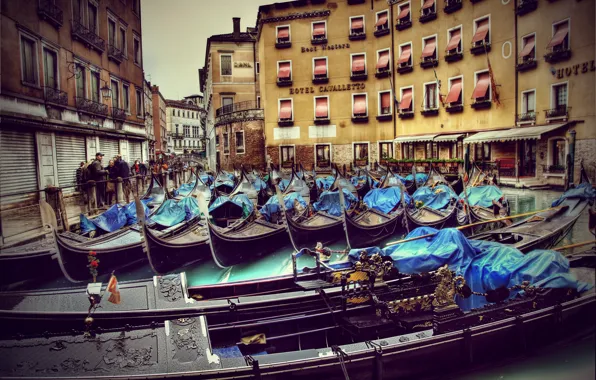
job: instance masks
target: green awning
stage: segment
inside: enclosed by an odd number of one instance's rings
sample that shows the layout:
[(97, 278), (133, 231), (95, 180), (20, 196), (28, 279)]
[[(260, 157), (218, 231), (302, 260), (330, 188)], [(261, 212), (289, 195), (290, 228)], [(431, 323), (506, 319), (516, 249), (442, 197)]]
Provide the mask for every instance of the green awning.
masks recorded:
[(480, 132), (464, 139), (464, 144), (494, 142), (516, 141), (521, 140), (531, 140), (540, 139), (543, 134), (553, 131), (568, 124), (569, 123), (560, 123), (556, 124), (551, 124), (538, 126), (524, 127), (518, 127), (504, 130)]
[(396, 143), (404, 143), (419, 142), (423, 142), (432, 141), (437, 134), (428, 134), (426, 135), (416, 135), (402, 136), (398, 137), (393, 141)]
[(434, 141), (437, 142), (454, 142), (458, 140), (460, 138), (466, 134), (452, 134), (450, 135), (442, 135), (435, 137)]

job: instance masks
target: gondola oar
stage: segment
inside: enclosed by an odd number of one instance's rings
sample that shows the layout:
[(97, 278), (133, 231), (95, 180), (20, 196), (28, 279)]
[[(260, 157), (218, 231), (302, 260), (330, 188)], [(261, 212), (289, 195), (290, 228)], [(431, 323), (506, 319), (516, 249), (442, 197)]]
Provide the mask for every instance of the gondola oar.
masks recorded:
[(351, 246), (348, 234), (346, 222), (346, 213), (345, 200), (341, 183), (338, 182), (338, 188), (339, 194), (338, 192), (340, 203), (342, 216), (341, 216), (343, 228), (345, 233), (346, 238), (347, 248), (349, 250), (351, 250)]
[(285, 225), (286, 230), (289, 236), (293, 249), (297, 252), (299, 251), (298, 250), (293, 238), (289, 224), (285, 219), (290, 217), (288, 214), (287, 216), (284, 200), (278, 185), (276, 183), (275, 187), (276, 195), (282, 211), (284, 215)]
[(596, 244), (596, 240), (588, 240), (590, 241), (586, 241), (578, 243), (568, 245), (559, 247), (552, 249), (555, 251), (560, 251), (573, 248), (579, 247), (591, 244)]
[(204, 197), (202, 193), (197, 194), (197, 199), (200, 212), (205, 216), (207, 231), (208, 244), (210, 249), (211, 255), (216, 265), (223, 269), (228, 268), (220, 262), (215, 254), (213, 244), (211, 237), (211, 233), (210, 229), (211, 229), (209, 218), (209, 211), (207, 202)]
[[(557, 210), (561, 211), (568, 208), (566, 204), (565, 206), (553, 207), (541, 210), (500, 218), (473, 223), (466, 225), (457, 227), (454, 229), (460, 230), (484, 224), (502, 221), (536, 214), (552, 210)], [(432, 234), (427, 234), (416, 237), (396, 241), (387, 243), (385, 246), (386, 247), (412, 241), (423, 239), (429, 237), (435, 236), (438, 233), (430, 233)]]

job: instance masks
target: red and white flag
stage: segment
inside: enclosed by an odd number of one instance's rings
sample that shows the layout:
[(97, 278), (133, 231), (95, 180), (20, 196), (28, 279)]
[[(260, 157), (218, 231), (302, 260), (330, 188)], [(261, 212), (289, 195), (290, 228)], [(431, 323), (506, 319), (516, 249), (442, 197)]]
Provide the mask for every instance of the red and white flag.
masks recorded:
[(109, 302), (116, 304), (120, 304), (121, 300), (120, 292), (118, 288), (118, 283), (117, 279), (115, 275), (112, 275), (108, 283), (107, 288), (106, 290), (111, 293), (110, 297), (108, 299)]

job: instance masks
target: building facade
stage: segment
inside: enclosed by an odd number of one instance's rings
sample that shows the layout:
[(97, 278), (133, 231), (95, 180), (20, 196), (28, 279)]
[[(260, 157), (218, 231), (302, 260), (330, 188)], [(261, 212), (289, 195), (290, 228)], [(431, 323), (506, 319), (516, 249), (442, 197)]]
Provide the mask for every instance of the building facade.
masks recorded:
[(201, 124), (201, 118), (202, 111), (192, 100), (166, 100), (166, 121), (168, 133), (168, 144), (170, 151), (179, 154), (187, 152), (198, 152), (203, 150), (203, 136)]
[(143, 74), (140, 1), (101, 0), (84, 0), (26, 1), (8, 0), (2, 2), (2, 55), (0, 109), (2, 124), (0, 130), (0, 150), (3, 167), (0, 173), (0, 194), (19, 192), (25, 195), (2, 198), (2, 208), (26, 201), (37, 201), (37, 196), (26, 193), (51, 186), (61, 186), (65, 195), (75, 193), (75, 173), (81, 162), (94, 158), (96, 152), (103, 152), (108, 159), (119, 153), (128, 160), (131, 156), (140, 156), (146, 135), (144, 121)]
[(156, 142), (156, 154), (167, 153), (170, 148), (168, 145), (168, 133), (166, 117), (166, 101), (165, 99), (159, 90), (159, 86), (153, 85), (151, 89), (152, 91), (152, 102), (154, 121), (153, 119), (154, 127), (154, 131)]
[(153, 97), (151, 89), (151, 84), (145, 79), (143, 83), (144, 98), (145, 122), (147, 137), (146, 145), (147, 153), (145, 157), (149, 160), (155, 159), (155, 151), (156, 141), (153, 118)]
[(211, 36), (207, 41), (205, 66), (200, 70), (201, 91), (204, 95), (206, 122), (207, 154), (211, 168), (219, 167), (230, 170), (235, 165), (247, 164), (262, 169), (265, 165), (263, 112), (260, 102), (258, 83), (259, 79), (259, 67), (256, 57), (255, 34), (253, 28), (248, 28), (246, 32), (240, 32), (240, 18), (233, 18), (233, 33)]

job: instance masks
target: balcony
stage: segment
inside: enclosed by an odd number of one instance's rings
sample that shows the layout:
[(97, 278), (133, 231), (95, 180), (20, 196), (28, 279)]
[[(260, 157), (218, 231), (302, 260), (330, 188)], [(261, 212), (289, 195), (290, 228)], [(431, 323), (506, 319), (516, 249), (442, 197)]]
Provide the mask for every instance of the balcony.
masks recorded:
[(463, 4), (462, 0), (446, 0), (445, 3), (444, 11), (446, 14), (450, 14), (462, 8)]
[(369, 121), (368, 116), (369, 115), (353, 115), (352, 118), (352, 122), (355, 123), (366, 123)]
[(491, 99), (485, 98), (477, 98), (471, 106), (474, 109), (478, 110), (491, 108), (492, 103)]
[(275, 46), (277, 49), (281, 49), (290, 48), (292, 44), (291, 45), (291, 41), (287, 40), (279, 40), (279, 38), (276, 42)]
[(473, 43), (471, 48), (470, 51), (473, 55), (478, 55), (487, 53), (491, 51), (491, 44), (485, 40), (481, 40)]
[(464, 107), (463, 106), (461, 103), (457, 104), (458, 103), (454, 103), (452, 104), (448, 104), (445, 108), (446, 112), (450, 113), (450, 114), (454, 113), (458, 113), (463, 112)]
[(426, 108), (421, 111), (421, 114), (426, 117), (431, 116), (437, 116), (439, 113), (439, 108), (437, 107), (435, 108)]
[(538, 4), (538, 0), (520, 0), (520, 2), (518, 6), (517, 5), (516, 14), (519, 16), (521, 16), (531, 12), (537, 9)]
[(352, 41), (362, 40), (366, 39), (366, 34), (364, 30), (362, 29), (355, 29), (357, 30), (351, 29), (349, 37), (349, 40)]
[(400, 74), (405, 74), (410, 72), (413, 71), (413, 65), (411, 64), (400, 64), (397, 69), (397, 72)]
[(414, 112), (412, 111), (406, 111), (400, 110), (398, 116), (401, 119), (410, 119), (414, 117)]
[(171, 139), (175, 139), (182, 140), (184, 139), (184, 134), (182, 133), (176, 132), (172, 132), (167, 135), (173, 138)]
[(330, 121), (329, 117), (316, 117), (314, 120), (314, 124), (317, 125), (327, 125), (331, 122)]
[(76, 97), (75, 100), (77, 109), (80, 111), (100, 116), (105, 117), (108, 115), (108, 105), (104, 104), (80, 97)]
[(315, 75), (311, 82), (314, 84), (324, 84), (328, 83), (329, 79), (327, 75), (326, 74), (324, 75)]
[(359, 72), (352, 72), (350, 78), (353, 81), (362, 81), (367, 79), (367, 73), (363, 71)]
[(327, 44), (328, 40), (327, 40), (326, 36), (323, 36), (319, 37), (313, 37), (311, 40), (311, 44), (315, 45), (326, 44)]
[(534, 112), (525, 112), (527, 113), (522, 113), (517, 115), (516, 118), (516, 123), (519, 124), (532, 124), (536, 122), (536, 113)]
[(43, 87), (44, 91), (44, 95), (46, 102), (51, 104), (63, 106), (67, 106), (68, 102), (68, 96), (66, 92), (51, 87)]
[(89, 47), (101, 53), (105, 50), (105, 40), (98, 36), (95, 32), (88, 29), (77, 20), (72, 20), (72, 35), (74, 39), (77, 39), (84, 43)]
[(277, 86), (280, 87), (288, 87), (292, 85), (292, 79), (291, 77), (289, 78), (277, 78)]
[(462, 52), (455, 49), (454, 50), (450, 50), (445, 56), (445, 61), (449, 63), (458, 61), (462, 59), (463, 59), (463, 54)]
[(420, 24), (421, 23), (426, 23), (435, 20), (437, 17), (437, 13), (435, 9), (426, 9), (428, 10), (423, 10), (419, 19)]
[(48, 22), (54, 26), (54, 27), (59, 28), (63, 25), (63, 12), (60, 7), (56, 6), (51, 0), (39, 0), (38, 15), (44, 20)]
[(114, 119), (121, 120), (125, 120), (126, 118), (127, 111), (124, 109), (113, 107), (112, 108), (112, 116)]
[(421, 60), (420, 67), (424, 69), (438, 66), (438, 59), (437, 61), (436, 57), (423, 57), (425, 58), (421, 58)]
[(560, 44), (562, 45), (557, 46), (547, 49), (547, 53), (544, 57), (546, 62), (555, 63), (567, 60), (571, 57), (571, 51), (569, 47), (565, 44)]
[(399, 18), (396, 24), (396, 30), (401, 31), (411, 27), (412, 26), (412, 22), (411, 19), (404, 20), (400, 19)]
[(381, 69), (377, 69), (375, 75), (376, 78), (385, 78), (390, 76), (391, 72), (390, 68), (386, 67), (388, 68)]
[(113, 45), (109, 45), (108, 48), (108, 58), (114, 61), (119, 64), (124, 60), (124, 55), (123, 51), (119, 49), (115, 46)]
[(258, 105), (256, 101), (244, 101), (220, 107), (216, 111), (215, 126), (237, 122), (260, 120), (264, 120), (263, 110)]
[(518, 59), (518, 62), (516, 66), (516, 71), (521, 72), (527, 71), (533, 69), (537, 67), (537, 62), (535, 58), (533, 57), (523, 57)]
[(374, 34), (375, 37), (379, 37), (387, 35), (391, 32), (390, 31), (387, 23), (385, 25), (375, 29)]
[(545, 111), (545, 116), (547, 120), (548, 121), (555, 120), (559, 120), (563, 119), (564, 120), (568, 119), (568, 112), (570, 108), (564, 105), (563, 106), (559, 106), (552, 109), (546, 110)]

